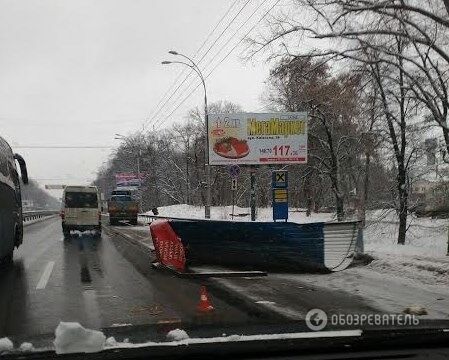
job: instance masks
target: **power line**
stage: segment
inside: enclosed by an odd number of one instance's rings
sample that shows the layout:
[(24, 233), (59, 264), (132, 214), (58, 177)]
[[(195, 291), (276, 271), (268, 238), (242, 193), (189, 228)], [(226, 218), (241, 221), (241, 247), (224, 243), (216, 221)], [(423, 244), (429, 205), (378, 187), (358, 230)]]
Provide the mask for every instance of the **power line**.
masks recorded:
[[(272, 10), (281, 0), (277, 0), (259, 20), (252, 26), (249, 30), (231, 49), (214, 67), (205, 77), (206, 80), (215, 70), (215, 69), (223, 63), (237, 47), (255, 28)], [(196, 90), (201, 84), (202, 83), (198, 83), (198, 85), (176, 106), (174, 110), (170, 112), (170, 114), (165, 118), (168, 118), (193, 94)], [(161, 121), (158, 128), (162, 125)]]
[(67, 176), (69, 177), (57, 178), (30, 178), (30, 180), (39, 181), (56, 181), (73, 180), (89, 180), (93, 177), (84, 177), (86, 178), (80, 177), (71, 177)]
[(226, 42), (210, 60), (204, 65), (204, 69), (206, 69), (215, 59), (223, 50), (237, 34), (248, 22), (256, 13), (268, 0), (263, 0), (250, 15), (236, 30), (233, 34)]
[[(209, 52), (216, 43), (223, 35), (229, 28), (235, 20), (241, 13), (251, 0), (247, 0), (244, 4), (218, 36), (208, 49), (202, 56), (197, 63), (197, 65), (201, 63), (201, 62)], [(185, 77), (184, 79), (172, 93), (168, 99), (166, 99), (162, 106), (159, 109), (151, 118), (148, 122), (150, 126), (154, 123), (157, 118), (157, 116), (162, 110), (168, 102), (176, 93), (179, 89), (191, 75), (194, 71), (192, 69)]]
[[(251, 14), (237, 29), (233, 34), (222, 46), (217, 52), (208, 62), (201, 71), (205, 71), (207, 68), (215, 59), (226, 47), (236, 35), (248, 22), (257, 12), (268, 0), (263, 0), (256, 8)], [(195, 78), (189, 82), (189, 83), (184, 91), (178, 94), (178, 95), (173, 101), (173, 103), (176, 103), (188, 92), (191, 87), (195, 82)]]
[[(209, 33), (208, 35), (201, 45), (196, 51), (193, 57), (195, 59), (199, 53), (213, 34), (215, 31), (233, 8), (238, 1), (241, 1), (239, 0), (234, 0), (234, 1), (227, 10), (214, 27)], [(158, 109), (161, 104), (165, 98), (175, 86), (178, 81), (181, 77), (187, 70), (187, 68), (183, 68), (179, 73), (175, 80), (173, 82), (161, 98), (157, 105), (155, 106), (154, 110), (150, 115), (150, 120), (144, 121), (144, 126), (145, 128), (145, 124), (151, 120), (152, 116)]]
[(70, 146), (60, 145), (62, 146), (56, 145), (52, 145), (48, 146), (42, 145), (21, 146), (20, 146), (13, 146), (13, 148), (30, 149), (112, 149), (116, 147), (112, 146), (92, 146), (88, 145), (84, 146)]
[[(199, 60), (197, 63), (197, 65), (201, 63), (201, 62), (209, 52), (216, 43), (223, 35), (248, 4), (251, 0), (247, 0), (237, 13), (223, 30)], [(188, 79), (191, 75), (192, 75), (193, 71), (192, 69), (184, 78), (183, 80), (178, 86), (172, 93), (169, 98), (165, 101), (161, 107), (153, 116), (149, 121), (151, 124), (148, 125), (154, 124), (157, 118), (157, 115), (162, 111), (164, 107), (168, 102), (176, 93), (180, 88)]]

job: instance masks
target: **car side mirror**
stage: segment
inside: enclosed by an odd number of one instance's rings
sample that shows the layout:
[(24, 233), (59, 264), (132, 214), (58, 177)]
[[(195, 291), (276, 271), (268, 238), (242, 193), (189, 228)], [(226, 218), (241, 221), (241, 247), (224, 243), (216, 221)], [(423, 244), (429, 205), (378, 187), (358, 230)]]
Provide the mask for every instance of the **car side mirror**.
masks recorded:
[(14, 153), (14, 159), (18, 162), (20, 167), (22, 180), (23, 184), (28, 184), (29, 181), (28, 176), (27, 170), (26, 163), (22, 156), (16, 153), (15, 155)]

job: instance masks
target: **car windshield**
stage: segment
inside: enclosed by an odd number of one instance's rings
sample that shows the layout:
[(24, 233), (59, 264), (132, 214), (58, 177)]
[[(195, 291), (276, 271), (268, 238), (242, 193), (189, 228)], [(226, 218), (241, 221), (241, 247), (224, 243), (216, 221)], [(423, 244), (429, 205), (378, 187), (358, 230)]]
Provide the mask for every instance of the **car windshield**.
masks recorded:
[(98, 204), (97, 193), (79, 192), (67, 192), (65, 198), (65, 208), (97, 208)]
[(290, 345), (300, 343), (312, 352), (336, 345), (342, 352), (359, 350), (358, 340), (374, 342), (373, 348), (417, 346), (449, 335), (449, 32), (449, 0), (27, 0), (0, 0), (0, 358), (4, 355), (33, 356), (43, 349), (60, 354), (110, 352), (107, 356), (127, 356), (130, 350), (152, 359), (141, 347), (149, 347), (167, 357), (228, 357), (225, 350), (241, 351), (245, 347), (267, 357), (281, 342), (289, 356)]

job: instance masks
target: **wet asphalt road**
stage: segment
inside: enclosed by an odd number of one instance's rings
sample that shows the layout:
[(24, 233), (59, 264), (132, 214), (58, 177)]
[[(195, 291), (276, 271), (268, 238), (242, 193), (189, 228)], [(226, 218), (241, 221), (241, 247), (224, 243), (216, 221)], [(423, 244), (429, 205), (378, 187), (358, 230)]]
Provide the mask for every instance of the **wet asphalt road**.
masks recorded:
[(197, 314), (196, 307), (199, 300), (200, 283), (177, 278), (154, 269), (143, 275), (119, 252), (111, 240), (112, 233), (103, 231), (102, 239), (96, 239), (89, 235), (75, 236), (68, 240), (63, 238), (60, 221), (57, 217), (25, 227), (23, 246), (14, 252), (14, 263), (5, 269), (0, 269), (0, 336), (33, 336), (53, 333), (59, 321), (77, 321), (86, 327), (95, 329), (117, 327), (125, 325), (171, 324), (181, 327), (182, 323), (203, 322), (215, 322), (244, 324), (250, 321), (249, 316), (244, 312), (218, 298), (210, 296), (216, 311), (206, 319), (205, 315)]

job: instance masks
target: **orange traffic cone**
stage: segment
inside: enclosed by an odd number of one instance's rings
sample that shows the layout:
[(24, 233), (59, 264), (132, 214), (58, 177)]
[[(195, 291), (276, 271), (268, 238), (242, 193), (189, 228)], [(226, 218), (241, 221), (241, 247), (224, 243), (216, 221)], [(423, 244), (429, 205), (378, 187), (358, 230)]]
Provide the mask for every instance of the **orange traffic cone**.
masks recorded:
[(200, 291), (200, 301), (197, 307), (197, 311), (200, 313), (208, 313), (214, 311), (214, 308), (208, 297), (208, 294), (205, 286), (203, 285), (202, 284)]

